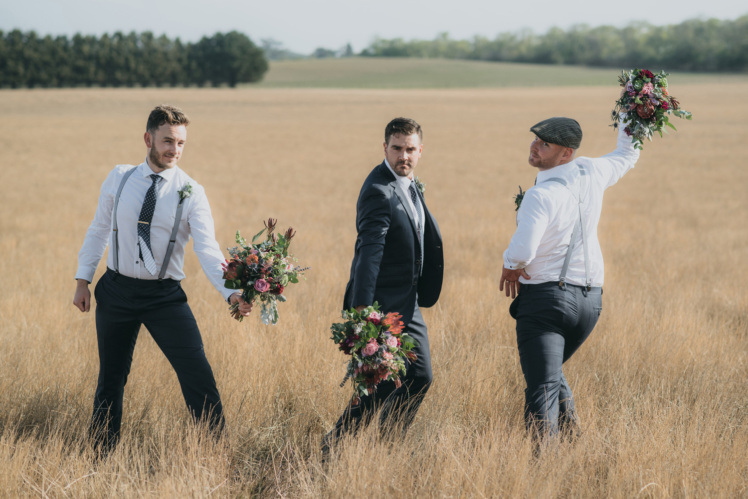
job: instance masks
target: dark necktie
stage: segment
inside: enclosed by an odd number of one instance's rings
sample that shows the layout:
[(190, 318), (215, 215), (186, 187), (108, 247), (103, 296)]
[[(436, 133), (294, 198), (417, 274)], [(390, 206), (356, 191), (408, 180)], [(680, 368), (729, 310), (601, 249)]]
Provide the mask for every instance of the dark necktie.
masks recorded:
[(409, 187), (409, 191), (411, 199), (413, 203), (414, 208), (417, 215), (418, 221), (417, 226), (420, 233), (421, 230), (421, 212), (420, 205), (416, 191), (416, 188), (413, 182), (411, 182)]
[(156, 263), (153, 257), (150, 241), (150, 226), (154, 213), (156, 202), (156, 193), (159, 182), (162, 178), (157, 174), (150, 175), (153, 181), (145, 196), (138, 222), (138, 243), (140, 251), (140, 256), (146, 268), (151, 275), (156, 275)]
[(410, 196), (414, 206), (415, 211), (417, 214), (417, 224), (418, 246), (418, 253), (419, 257), (417, 260), (417, 265), (420, 267), (422, 263), (423, 252), (422, 249), (422, 224), (423, 214), (416, 190), (415, 184), (411, 181), (409, 188)]

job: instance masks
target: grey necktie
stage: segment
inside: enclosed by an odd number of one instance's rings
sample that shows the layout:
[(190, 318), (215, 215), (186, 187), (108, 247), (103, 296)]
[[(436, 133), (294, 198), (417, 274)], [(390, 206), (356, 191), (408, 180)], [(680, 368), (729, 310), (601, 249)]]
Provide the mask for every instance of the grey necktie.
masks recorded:
[(156, 174), (150, 175), (153, 182), (146, 194), (139, 217), (138, 226), (138, 243), (141, 257), (146, 268), (151, 275), (156, 275), (156, 263), (153, 257), (150, 241), (150, 227), (154, 212), (156, 203), (156, 193), (159, 183), (159, 181), (163, 178)]
[(412, 180), (409, 187), (410, 196), (417, 214), (417, 224), (418, 246), (419, 257), (418, 262), (419, 267), (422, 267), (423, 255), (423, 246), (422, 242), (423, 234), (422, 224), (424, 216), (418, 195), (417, 195), (415, 183)]
[(409, 191), (412, 202), (415, 210), (418, 215), (418, 228), (420, 232), (421, 224), (420, 220), (421, 216), (420, 213), (421, 213), (419, 200), (416, 192), (416, 188), (414, 182), (410, 182)]

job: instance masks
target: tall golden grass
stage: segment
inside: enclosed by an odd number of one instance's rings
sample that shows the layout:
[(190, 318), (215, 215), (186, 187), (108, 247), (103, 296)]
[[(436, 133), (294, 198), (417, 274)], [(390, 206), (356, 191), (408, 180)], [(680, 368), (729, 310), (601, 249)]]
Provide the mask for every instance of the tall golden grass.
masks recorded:
[[(646, 145), (638, 166), (607, 194), (600, 232), (607, 269), (602, 320), (589, 340), (564, 368), (581, 414), (584, 435), (575, 443), (560, 442), (536, 458), (522, 421), (523, 387), (507, 299), (497, 291), (502, 254), (514, 229), (513, 193), (532, 184), (535, 172), (526, 163), (531, 124), (552, 115), (577, 117), (585, 131), (582, 154), (595, 157), (613, 150), (615, 137), (607, 118), (618, 92), (616, 88), (441, 90), (45, 90), (0, 92), (0, 277), (0, 496), (101, 497), (305, 496), (592, 497), (735, 497), (748, 495), (748, 265), (747, 86), (727, 83), (672, 88), (696, 119), (675, 123), (681, 131)], [(125, 395), (122, 445), (105, 461), (96, 463), (84, 440), (98, 368), (93, 314), (82, 314), (72, 306), (77, 253), (96, 206), (99, 186), (115, 163), (141, 163), (145, 153), (142, 136), (148, 111), (161, 101), (181, 105), (192, 119), (182, 167), (207, 188), (221, 246), (231, 246), (236, 229), (251, 233), (270, 215), (299, 231), (292, 251), (311, 268), (306, 282), (289, 288), (278, 327), (264, 327), (256, 316), (240, 324), (231, 320), (224, 303), (202, 274), (193, 252), (188, 252), (184, 285), (199, 323), (228, 415), (225, 439), (214, 443), (190, 423), (173, 371), (146, 331), (142, 329)], [(435, 382), (406, 438), (382, 440), (374, 430), (345, 441), (325, 467), (320, 462), (319, 441), (341, 412), (351, 392), (338, 387), (346, 360), (329, 339), (329, 323), (337, 320), (355, 238), (355, 203), (362, 180), (382, 158), (383, 125), (395, 115), (414, 117), (424, 126), (426, 147), (418, 171), (444, 236), (446, 267), (444, 292), (437, 306), (425, 312), (430, 336)]]

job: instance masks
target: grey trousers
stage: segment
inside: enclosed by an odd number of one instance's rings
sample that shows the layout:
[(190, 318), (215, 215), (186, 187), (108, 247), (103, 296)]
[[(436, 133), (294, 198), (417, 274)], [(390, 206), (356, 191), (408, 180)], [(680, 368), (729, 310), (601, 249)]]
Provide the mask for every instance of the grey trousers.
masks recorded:
[(524, 414), (527, 427), (538, 431), (543, 435), (555, 435), (561, 430), (572, 430), (577, 421), (572, 392), (562, 370), (562, 366), (590, 335), (598, 320), (602, 309), (602, 288), (592, 288), (589, 292), (582, 287), (567, 284), (563, 289), (555, 282), (538, 284), (522, 284), (518, 295), (509, 308), (511, 316), (516, 319), (516, 334), (521, 367), (526, 381)]

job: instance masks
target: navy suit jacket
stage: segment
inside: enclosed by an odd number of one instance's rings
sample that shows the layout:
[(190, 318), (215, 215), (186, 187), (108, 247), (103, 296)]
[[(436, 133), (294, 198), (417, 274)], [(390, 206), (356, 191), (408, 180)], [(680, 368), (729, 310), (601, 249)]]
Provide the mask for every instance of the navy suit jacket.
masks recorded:
[(396, 178), (383, 162), (373, 169), (363, 184), (357, 203), (357, 237), (349, 281), (346, 288), (343, 305), (345, 309), (361, 305), (370, 305), (378, 301), (383, 312), (400, 312), (406, 325), (410, 322), (416, 305), (430, 307), (436, 303), (441, 292), (443, 277), (443, 257), (442, 240), (438, 225), (428, 209), (422, 195), (418, 192), (425, 215), (424, 232), (424, 253), (423, 272), (419, 275), (421, 255), (418, 246), (416, 224), (404, 193), (397, 186)]

